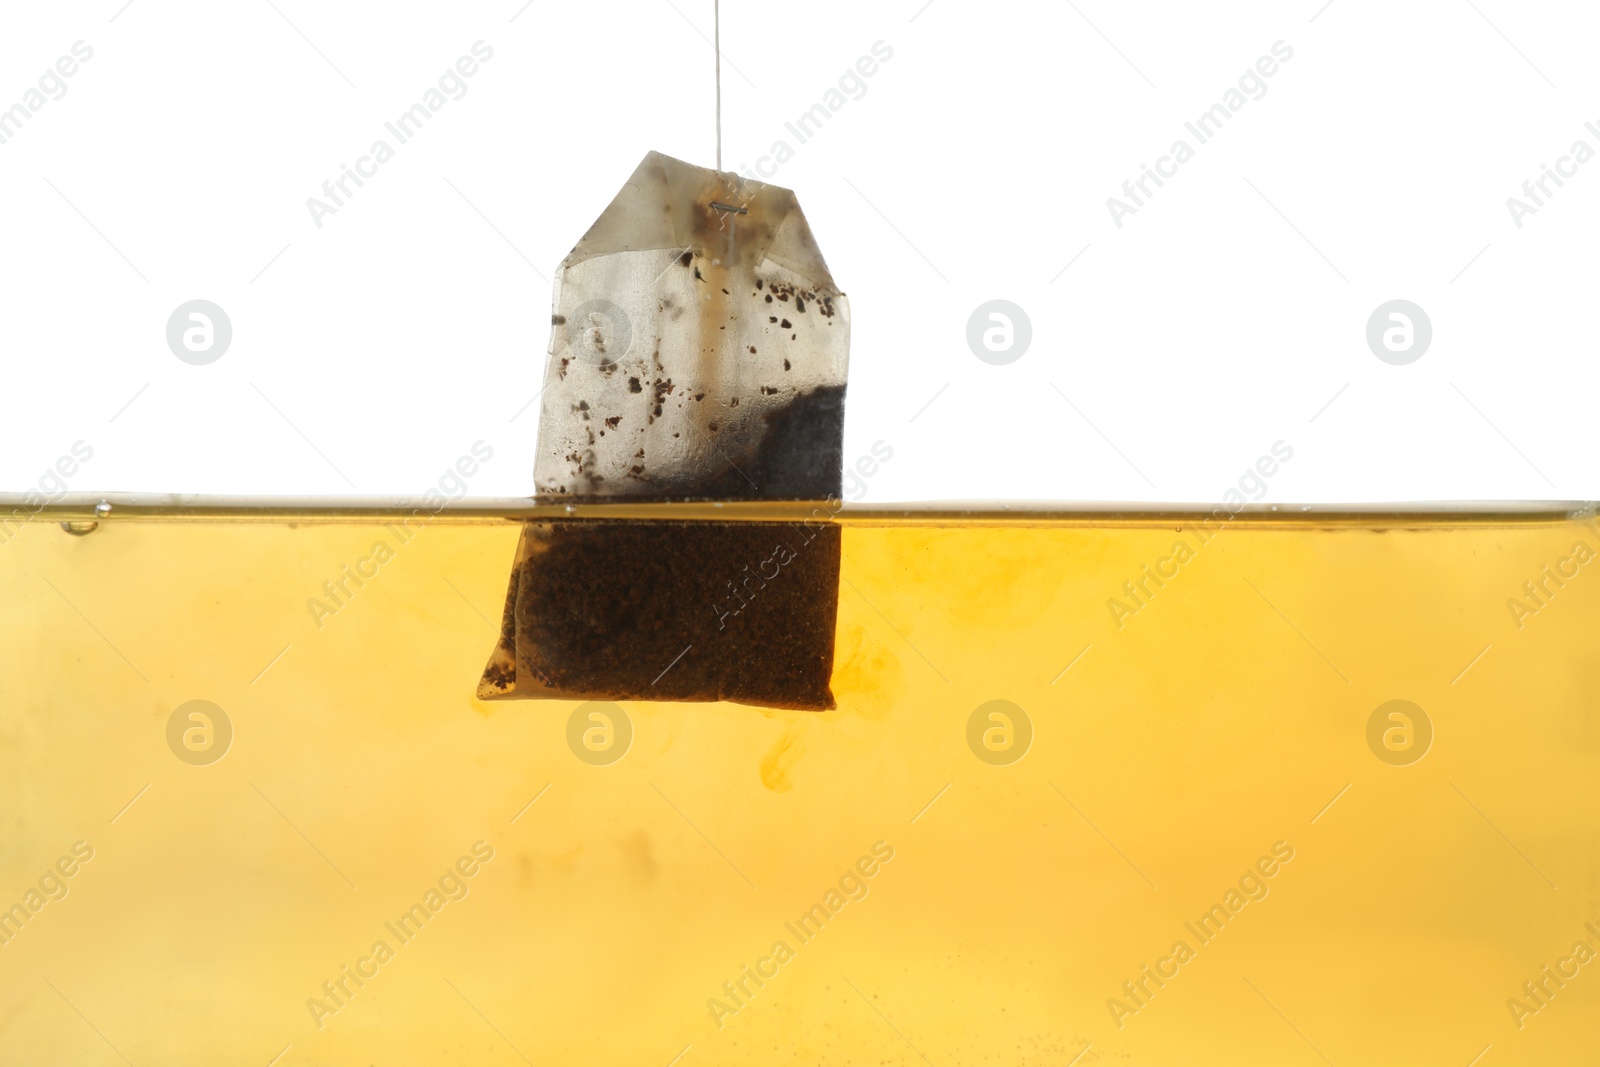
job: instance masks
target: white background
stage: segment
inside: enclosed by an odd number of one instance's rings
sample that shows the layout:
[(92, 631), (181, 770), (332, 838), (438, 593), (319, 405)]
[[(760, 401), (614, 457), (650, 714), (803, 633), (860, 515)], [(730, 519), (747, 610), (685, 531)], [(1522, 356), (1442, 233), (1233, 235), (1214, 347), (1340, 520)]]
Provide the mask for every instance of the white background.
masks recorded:
[[(1225, 3), (817, 0), (802, 6), (723, 0), (726, 166), (748, 168), (780, 138), (796, 150), (773, 180), (796, 190), (854, 314), (846, 457), (886, 441), (895, 453), (867, 486), (866, 499), (1215, 500), (1278, 439), (1295, 451), (1268, 486), (1267, 501), (1600, 498), (1595, 439), (1594, 257), (1600, 160), (1585, 166), (1518, 229), (1505, 201), (1600, 123), (1599, 13), (1592, 4), (1449, 0)], [(95, 55), (0, 150), (0, 248), (0, 490), (25, 491), (78, 439), (95, 449), (71, 490), (299, 494), (417, 494), (481, 438), (496, 450), (469, 487), (473, 496), (528, 494), (553, 270), (650, 148), (709, 166), (714, 152), (711, 0), (449, 3), (152, 0), (12, 3), (0, 10), (0, 109), (15, 104), (80, 39)], [(495, 57), (320, 230), (305, 205), (481, 39)], [(1168, 147), (1281, 39), (1294, 57), (1120, 229), (1105, 203)], [(207, 367), (181, 363), (165, 345), (168, 315), (195, 297), (221, 304), (234, 325), (231, 349)], [(1395, 297), (1421, 304), (1434, 325), (1431, 349), (1407, 367), (1380, 362), (1364, 340), (1368, 315)], [(1032, 318), (1032, 347), (1007, 367), (980, 362), (965, 342), (972, 310), (994, 297), (1019, 303)], [(894, 56), (803, 146), (783, 126), (818, 102), (880, 40)]]

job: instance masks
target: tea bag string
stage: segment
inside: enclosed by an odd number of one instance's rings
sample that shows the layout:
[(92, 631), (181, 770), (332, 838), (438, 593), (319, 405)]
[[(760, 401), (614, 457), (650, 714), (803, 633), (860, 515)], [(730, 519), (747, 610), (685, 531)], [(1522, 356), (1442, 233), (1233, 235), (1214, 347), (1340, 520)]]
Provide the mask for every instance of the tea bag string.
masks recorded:
[(714, 0), (714, 38), (716, 101), (716, 170), (722, 172), (722, 124), (721, 79), (720, 22), (720, 0)]

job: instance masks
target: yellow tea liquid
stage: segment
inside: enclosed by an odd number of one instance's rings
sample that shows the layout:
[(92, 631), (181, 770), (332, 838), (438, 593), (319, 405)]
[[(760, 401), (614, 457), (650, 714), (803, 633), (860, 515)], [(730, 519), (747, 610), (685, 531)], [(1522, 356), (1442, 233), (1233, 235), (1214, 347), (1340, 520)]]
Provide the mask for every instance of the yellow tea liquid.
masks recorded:
[(837, 711), (814, 713), (720, 704), (477, 701), (473, 692), (496, 637), (519, 526), (513, 517), (450, 515), (407, 527), (358, 511), (293, 515), (246, 508), (109, 517), (87, 536), (69, 536), (47, 510), (0, 545), (0, 1064), (305, 1065), (729, 1064), (1582, 1065), (1600, 1054), (1600, 530), (1563, 512), (1356, 516), (1248, 513), (1218, 525), (1180, 514), (845, 513), (834, 677)]

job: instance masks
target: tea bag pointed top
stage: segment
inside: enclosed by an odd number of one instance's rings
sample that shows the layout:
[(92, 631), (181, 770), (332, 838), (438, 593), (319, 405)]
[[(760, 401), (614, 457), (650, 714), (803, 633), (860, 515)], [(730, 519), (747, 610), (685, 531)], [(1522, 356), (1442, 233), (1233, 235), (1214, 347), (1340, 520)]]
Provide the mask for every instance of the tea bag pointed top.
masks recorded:
[(562, 264), (554, 280), (554, 311), (535, 469), (536, 492), (542, 496), (650, 499), (822, 499), (839, 494), (844, 392), (848, 361), (849, 313), (793, 192), (650, 152)]
[[(622, 252), (705, 247), (725, 263), (754, 271), (766, 258), (828, 291), (835, 291), (833, 280), (793, 191), (700, 167), (651, 150), (613, 200), (561, 264), (562, 270), (596, 256)], [(734, 208), (741, 226), (725, 226), (727, 208)]]

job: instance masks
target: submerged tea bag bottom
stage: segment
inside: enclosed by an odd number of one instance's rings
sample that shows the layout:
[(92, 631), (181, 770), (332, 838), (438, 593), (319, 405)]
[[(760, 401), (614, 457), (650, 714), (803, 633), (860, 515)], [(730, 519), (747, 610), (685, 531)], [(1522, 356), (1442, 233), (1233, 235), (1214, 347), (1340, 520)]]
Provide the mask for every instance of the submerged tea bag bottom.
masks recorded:
[(544, 697), (558, 699), (725, 701), (804, 710), (827, 710), (836, 706), (831, 688), (840, 558), (840, 527), (827, 523), (736, 523), (589, 521), (527, 522), (523, 530), (503, 618), (501, 638), (477, 690), (480, 699)]
[(828, 710), (836, 706), (831, 689), (842, 533), (835, 523), (842, 455), (843, 389), (821, 388), (767, 413), (755, 447), (704, 471), (684, 471), (657, 484), (678, 499), (726, 499), (752, 495), (751, 486), (777, 500), (797, 500), (826, 488), (831, 499), (800, 511), (793, 522), (705, 522), (568, 519), (524, 524), (508, 588), (500, 638), (478, 687), (479, 699), (573, 699), (725, 701), (804, 710)]

